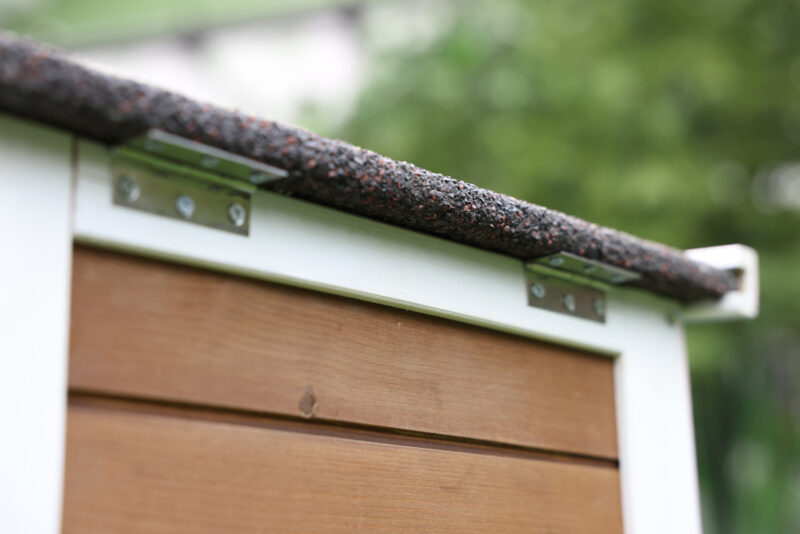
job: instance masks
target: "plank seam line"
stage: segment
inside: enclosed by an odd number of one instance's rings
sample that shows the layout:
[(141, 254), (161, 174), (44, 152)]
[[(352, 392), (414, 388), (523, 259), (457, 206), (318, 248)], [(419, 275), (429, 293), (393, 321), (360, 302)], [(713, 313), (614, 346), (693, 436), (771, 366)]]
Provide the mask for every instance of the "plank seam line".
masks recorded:
[(618, 459), (506, 443), (458, 436), (404, 430), (395, 428), (315, 418), (307, 419), (268, 412), (133, 395), (113, 393), (89, 389), (70, 387), (69, 392), (69, 406), (99, 408), (103, 409), (154, 414), (158, 416), (261, 428), (271, 428), (276, 430), (395, 445), (499, 456), (618, 469), (619, 463)]

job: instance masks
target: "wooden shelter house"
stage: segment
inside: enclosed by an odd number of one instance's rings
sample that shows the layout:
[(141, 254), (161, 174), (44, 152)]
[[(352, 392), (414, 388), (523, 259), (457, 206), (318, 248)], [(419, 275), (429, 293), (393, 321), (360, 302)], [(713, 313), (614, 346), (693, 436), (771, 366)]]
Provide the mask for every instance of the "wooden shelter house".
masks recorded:
[(0, 533), (86, 533), (417, 532), (698, 534), (701, 530), (690, 391), (684, 332), (685, 322), (754, 317), (759, 304), (756, 252), (736, 244), (681, 252), (299, 129), (197, 102), (166, 91), (92, 71), (41, 45), (0, 33), (0, 211), (3, 275), (0, 279), (2, 436)]

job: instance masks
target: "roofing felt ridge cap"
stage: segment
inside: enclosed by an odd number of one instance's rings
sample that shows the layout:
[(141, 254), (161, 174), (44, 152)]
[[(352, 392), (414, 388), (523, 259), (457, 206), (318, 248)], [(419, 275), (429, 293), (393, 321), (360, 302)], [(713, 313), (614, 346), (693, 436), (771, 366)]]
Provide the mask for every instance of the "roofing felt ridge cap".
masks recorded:
[(683, 301), (717, 298), (737, 287), (737, 275), (692, 261), (678, 250), (589, 222), (421, 168), (407, 162), (392, 160), (369, 150), (317, 135), (310, 131), (197, 102), (168, 91), (96, 72), (73, 62), (51, 48), (0, 32), (0, 109), (66, 129), (108, 144), (120, 143), (154, 128), (287, 170), (290, 177), (270, 183), (265, 188), (454, 241), (528, 260), (560, 252), (568, 252), (642, 274), (640, 280), (629, 284)]

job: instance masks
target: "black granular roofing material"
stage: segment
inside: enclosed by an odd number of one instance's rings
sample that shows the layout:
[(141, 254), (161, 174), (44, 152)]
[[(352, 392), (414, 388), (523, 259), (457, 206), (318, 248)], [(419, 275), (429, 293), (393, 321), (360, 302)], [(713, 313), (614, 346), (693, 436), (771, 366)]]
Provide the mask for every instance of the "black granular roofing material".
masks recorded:
[(691, 262), (680, 251), (488, 190), (359, 148), (300, 129), (198, 102), (170, 92), (138, 83), (101, 74), (65, 59), (58, 51), (0, 32), (0, 109), (56, 126), (108, 144), (118, 143), (155, 128), (288, 170), (289, 177), (265, 186), (272, 190), (425, 233), (526, 260), (564, 251), (640, 273), (642, 278), (631, 285), (684, 301), (718, 297), (737, 286), (737, 275)]

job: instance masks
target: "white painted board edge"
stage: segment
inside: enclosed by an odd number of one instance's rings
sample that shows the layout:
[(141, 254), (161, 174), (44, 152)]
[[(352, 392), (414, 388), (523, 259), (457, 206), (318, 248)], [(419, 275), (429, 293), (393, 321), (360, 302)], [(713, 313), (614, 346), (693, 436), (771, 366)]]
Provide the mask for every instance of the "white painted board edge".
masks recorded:
[(685, 307), (681, 314), (684, 321), (688, 323), (749, 319), (757, 318), (759, 311), (759, 265), (757, 252), (750, 247), (739, 244), (726, 245), (686, 250), (685, 254), (688, 258), (718, 269), (729, 270), (736, 270), (740, 272), (740, 284), (737, 290), (727, 292), (720, 300), (694, 303)]
[(69, 299), (72, 246), (70, 161), (71, 141), (70, 135), (0, 114), (0, 419), (3, 433), (0, 437), (0, 532), (7, 534), (39, 533), (54, 534), (60, 532), (66, 406)]

